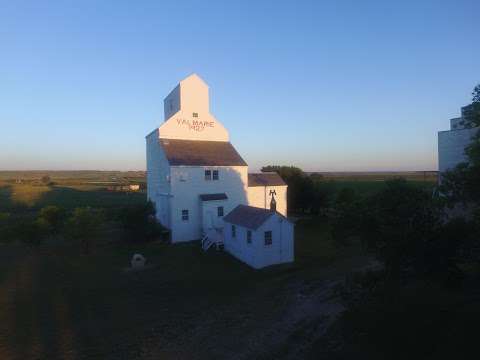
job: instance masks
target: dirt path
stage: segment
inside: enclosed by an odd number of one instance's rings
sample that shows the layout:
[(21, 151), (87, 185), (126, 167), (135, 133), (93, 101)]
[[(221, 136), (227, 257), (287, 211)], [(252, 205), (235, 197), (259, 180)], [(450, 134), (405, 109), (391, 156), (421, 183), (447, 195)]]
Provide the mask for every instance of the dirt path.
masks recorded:
[[(329, 280), (320, 280), (316, 282), (307, 284), (301, 280), (291, 284), (287, 292), (292, 295), (293, 300), (286, 309), (282, 317), (276, 321), (272, 322), (269, 328), (250, 335), (248, 344), (244, 351), (232, 357), (233, 359), (240, 360), (256, 358), (261, 359), (298, 359), (302, 357), (314, 341), (323, 335), (345, 309), (336, 291), (337, 286), (344, 281), (344, 274), (337, 274)], [(350, 271), (361, 271), (378, 265), (374, 260), (365, 265), (361, 263), (352, 267)], [(334, 268), (325, 270), (326, 275), (330, 271), (335, 274)]]

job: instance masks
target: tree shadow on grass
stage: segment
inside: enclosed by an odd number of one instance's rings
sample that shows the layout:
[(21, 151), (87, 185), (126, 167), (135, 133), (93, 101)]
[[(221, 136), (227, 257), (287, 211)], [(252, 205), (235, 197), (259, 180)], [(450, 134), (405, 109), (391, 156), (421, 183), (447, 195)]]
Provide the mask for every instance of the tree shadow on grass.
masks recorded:
[(95, 189), (87, 188), (83, 190), (77, 188), (58, 186), (13, 185), (0, 186), (0, 211), (5, 212), (18, 213), (37, 210), (45, 206), (52, 205), (59, 206), (67, 209), (73, 209), (77, 207), (114, 208), (135, 204), (144, 203), (147, 196), (143, 193), (134, 193), (110, 191), (101, 188)]

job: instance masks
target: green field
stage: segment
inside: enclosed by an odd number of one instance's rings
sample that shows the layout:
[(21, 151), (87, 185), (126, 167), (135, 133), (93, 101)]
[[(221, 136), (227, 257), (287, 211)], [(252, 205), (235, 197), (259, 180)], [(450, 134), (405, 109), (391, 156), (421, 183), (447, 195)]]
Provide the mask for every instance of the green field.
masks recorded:
[[(269, 340), (257, 345), (255, 338), (268, 335), (270, 331), (285, 332), (284, 316), (297, 309), (298, 293), (310, 294), (312, 285), (326, 280), (331, 281), (367, 263), (368, 259), (356, 249), (338, 250), (332, 244), (326, 225), (315, 221), (300, 221), (297, 225), (296, 248), (296, 263), (258, 271), (253, 270), (225, 253), (213, 251), (204, 254), (197, 242), (181, 245), (158, 243), (138, 245), (123, 243), (106, 238), (97, 245), (93, 254), (88, 256), (81, 255), (77, 244), (56, 241), (31, 249), (19, 244), (0, 245), (0, 358), (37, 359), (119, 359), (183, 358), (192, 359), (224, 358), (242, 354), (247, 358), (263, 353), (267, 356), (279, 345)], [(138, 273), (126, 273), (122, 270), (128, 266), (131, 255), (141, 252), (155, 268)]]
[[(332, 193), (339, 191), (346, 188), (355, 190), (354, 191), (358, 194), (362, 196), (370, 195), (375, 193), (383, 189), (385, 185), (385, 180), (355, 180), (340, 179), (336, 180), (325, 180), (324, 183), (327, 189)], [(408, 180), (409, 183), (416, 187), (424, 189), (431, 193), (437, 184), (436, 181), (426, 180), (427, 181), (413, 180)]]
[[(255, 271), (223, 252), (211, 251), (205, 254), (197, 242), (173, 246), (161, 242), (136, 245), (122, 241), (121, 231), (114, 222), (108, 222), (97, 240), (93, 253), (88, 256), (82, 255), (79, 244), (57, 237), (48, 240), (38, 247), (30, 248), (20, 243), (0, 244), (0, 359), (103, 359), (196, 358), (200, 359), (223, 358), (243, 353), (246, 358), (259, 353), (269, 354), (280, 345), (268, 340), (258, 344), (255, 338), (268, 335), (270, 331), (285, 332), (284, 315), (297, 310), (298, 292), (311, 292), (311, 284), (342, 277), (352, 269), (366, 264), (369, 259), (356, 248), (338, 249), (332, 243), (327, 224), (311, 219), (298, 221), (296, 228), (296, 262), (292, 264)], [(145, 193), (131, 193), (108, 191), (103, 187), (89, 184), (66, 185), (62, 184), (47, 186), (35, 183), (35, 178), (32, 183), (4, 183), (0, 188), (0, 211), (19, 215), (34, 214), (45, 205), (58, 205), (70, 210), (79, 205), (113, 209), (130, 204), (146, 202)], [(124, 273), (133, 254), (142, 253), (154, 268), (138, 273)]]
[(6, 211), (37, 210), (48, 205), (55, 205), (64, 207), (68, 209), (86, 206), (102, 208), (113, 208), (126, 205), (142, 203), (146, 201), (146, 194), (141, 192), (124, 192), (108, 191), (103, 187), (91, 185), (54, 186), (14, 184), (11, 184), (0, 186), (0, 211)]
[[(110, 208), (145, 201), (145, 193), (107, 191), (108, 185), (115, 185), (132, 183), (139, 184), (145, 184), (145, 172), (140, 172), (64, 171), (26, 171), (22, 172), (10, 171), (0, 171), (0, 212), (22, 209), (37, 209), (47, 205), (57, 205), (69, 208), (84, 206)], [(437, 176), (436, 172), (397, 172), (393, 173), (322, 173), (322, 184), (332, 194), (345, 188), (353, 189), (358, 195), (366, 195), (374, 193), (382, 189), (387, 179), (403, 177), (415, 186), (423, 188), (430, 192), (436, 187)], [(41, 179), (45, 174), (49, 176), (54, 185), (49, 187), (41, 183)]]
[[(213, 251), (204, 254), (197, 242), (173, 246), (165, 243), (134, 244), (123, 241), (122, 233), (115, 221), (109, 221), (98, 238), (91, 255), (82, 255), (79, 244), (56, 236), (35, 248), (20, 243), (0, 244), (0, 359), (165, 359), (262, 358), (302, 358), (292, 350), (301, 349), (310, 337), (315, 338), (328, 318), (342, 307), (330, 284), (338, 283), (347, 275), (370, 264), (372, 260), (355, 241), (348, 247), (336, 247), (331, 239), (329, 226), (322, 218), (299, 219), (296, 223), (295, 263), (272, 267), (259, 271), (253, 270), (225, 253)], [(39, 183), (39, 173), (29, 177), (29, 181), (18, 183), (5, 175), (0, 186), (0, 212), (32, 216), (45, 205), (59, 205), (69, 210), (82, 205), (112, 210), (131, 204), (145, 203), (146, 193), (112, 191), (91, 182), (108, 181), (119, 174), (84, 174), (81, 180), (62, 173), (62, 177), (51, 176), (54, 185), (47, 186)], [(364, 179), (324, 178), (333, 193), (348, 186), (363, 195), (378, 191), (384, 184), (382, 180)], [(138, 273), (124, 272), (132, 256), (136, 252), (143, 254), (152, 268)], [(410, 179), (418, 186), (433, 187), (435, 182)]]

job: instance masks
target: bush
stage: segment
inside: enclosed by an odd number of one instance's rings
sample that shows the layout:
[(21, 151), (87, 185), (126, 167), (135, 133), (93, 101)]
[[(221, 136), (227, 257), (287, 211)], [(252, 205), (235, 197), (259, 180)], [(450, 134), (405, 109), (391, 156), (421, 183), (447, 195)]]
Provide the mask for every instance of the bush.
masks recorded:
[(377, 254), (384, 263), (388, 276), (398, 277), (402, 271), (413, 266), (421, 254), (425, 244), (433, 239), (440, 222), (440, 214), (430, 195), (425, 191), (411, 186), (403, 179), (387, 180), (385, 189), (372, 197), (361, 221), (362, 235), (364, 239)]
[(48, 232), (47, 228), (45, 227), (43, 223), (37, 220), (22, 219), (17, 222), (12, 226), (13, 236), (17, 239), (30, 246), (36, 246), (40, 245), (47, 236)]
[(160, 237), (162, 232), (162, 226), (157, 221), (155, 215), (156, 212), (153, 203), (149, 201), (148, 203), (126, 207), (121, 210), (118, 220), (119, 220), (127, 236), (130, 241), (139, 242), (151, 241)]
[(65, 224), (66, 217), (66, 213), (64, 209), (56, 206), (46, 206), (40, 210), (38, 218), (39, 221), (44, 224), (49, 233), (54, 235), (59, 233)]
[(90, 254), (95, 240), (98, 236), (101, 226), (104, 221), (104, 215), (102, 211), (88, 207), (83, 207), (74, 209), (72, 216), (68, 220), (66, 224), (66, 233), (67, 237), (80, 242), (84, 254)]
[(292, 166), (268, 166), (261, 168), (262, 172), (276, 172), (288, 185), (287, 199), (288, 205), (288, 210), (304, 213), (309, 212), (316, 215), (317, 214), (328, 206), (329, 199), (327, 190), (323, 185), (323, 177), (318, 174), (313, 174), (309, 175), (305, 173), (299, 168)]
[(0, 242), (8, 242), (12, 240), (13, 236), (13, 230), (11, 224), (11, 215), (8, 213), (0, 213)]

